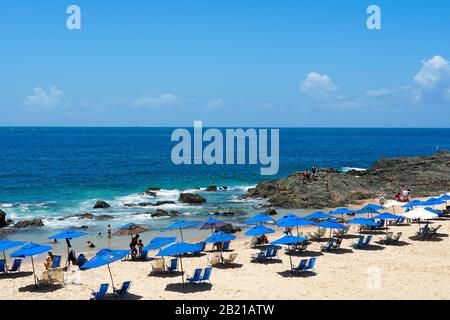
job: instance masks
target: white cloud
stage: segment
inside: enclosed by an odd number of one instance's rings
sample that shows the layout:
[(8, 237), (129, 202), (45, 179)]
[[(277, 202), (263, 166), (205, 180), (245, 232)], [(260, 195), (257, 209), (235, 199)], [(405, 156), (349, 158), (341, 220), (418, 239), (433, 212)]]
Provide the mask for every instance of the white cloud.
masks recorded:
[(34, 95), (28, 96), (27, 97), (24, 102), (27, 106), (28, 105), (51, 106), (56, 105), (61, 103), (63, 96), (63, 92), (64, 91), (56, 89), (53, 85), (48, 92), (48, 93), (40, 87), (37, 87), (33, 89), (34, 93)]
[(418, 73), (414, 77), (415, 81), (420, 85), (426, 88), (433, 88), (438, 87), (442, 85), (448, 85), (450, 81), (450, 63), (441, 56), (437, 55), (428, 60), (422, 61), (422, 66)]
[(175, 95), (171, 94), (166, 94), (159, 96), (155, 96), (149, 95), (135, 99), (131, 102), (132, 107), (133, 106), (144, 107), (164, 106), (177, 104), (179, 102), (179, 98)]
[(221, 98), (212, 98), (208, 100), (207, 100), (204, 105), (204, 109), (208, 111), (215, 111), (222, 110), (224, 106), (224, 100)]
[(303, 93), (311, 96), (326, 97), (330, 96), (334, 92), (338, 89), (333, 82), (329, 76), (325, 74), (321, 75), (320, 73), (314, 72), (310, 72), (307, 77), (302, 83), (300, 87)]

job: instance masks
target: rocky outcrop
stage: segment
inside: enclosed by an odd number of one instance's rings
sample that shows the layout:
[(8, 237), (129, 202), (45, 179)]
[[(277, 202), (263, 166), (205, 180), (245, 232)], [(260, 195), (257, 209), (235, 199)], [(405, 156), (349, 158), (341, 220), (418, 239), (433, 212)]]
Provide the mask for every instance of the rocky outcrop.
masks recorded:
[(15, 225), (14, 223), (14, 228), (23, 228), (36, 227), (40, 227), (44, 226), (42, 219), (34, 219), (32, 220), (25, 220), (18, 222)]
[(168, 211), (160, 209), (157, 209), (155, 212), (151, 213), (151, 217), (153, 218), (164, 217), (174, 217), (179, 215), (182, 214), (176, 211)]
[(216, 186), (208, 186), (206, 189), (207, 192), (216, 192), (218, 189), (218, 187)]
[(141, 207), (156, 206), (154, 207), (159, 206), (170, 204), (176, 204), (176, 202), (174, 201), (159, 201), (155, 203), (150, 203), (146, 202), (142, 203), (135, 204), (137, 203), (129, 203), (123, 205), (126, 207), (135, 207), (139, 206)]
[(2, 228), (8, 226), (8, 224), (6, 220), (6, 213), (2, 210), (0, 210), (0, 228)]
[(245, 215), (246, 213), (244, 210), (240, 209), (229, 209), (231, 210), (224, 211), (220, 211), (214, 212), (215, 215), (232, 216), (236, 216)]
[(278, 213), (275, 209), (271, 208), (269, 209), (264, 213), (271, 216), (275, 215), (279, 214)]
[(262, 182), (254, 188), (249, 190), (244, 197), (266, 199), (272, 206), (282, 208), (317, 208), (315, 209), (343, 206), (363, 200), (377, 197), (382, 194), (389, 198), (406, 187), (410, 189), (414, 197), (423, 197), (441, 194), (450, 190), (450, 152), (445, 151), (426, 157), (409, 157), (385, 159), (379, 160), (367, 171), (353, 171), (342, 173), (334, 169), (321, 169), (313, 178), (305, 179), (302, 173), (295, 173), (286, 178)]
[(179, 198), (179, 202), (187, 204), (202, 204), (206, 202), (206, 199), (200, 195), (192, 193), (181, 193)]
[(99, 200), (100, 201), (97, 201), (93, 208), (94, 209), (104, 209), (112, 207), (107, 203), (107, 202)]
[(80, 214), (72, 216), (70, 217), (75, 217), (79, 219), (89, 220), (93, 220), (94, 219), (94, 215), (91, 213), (82, 213), (84, 214)]

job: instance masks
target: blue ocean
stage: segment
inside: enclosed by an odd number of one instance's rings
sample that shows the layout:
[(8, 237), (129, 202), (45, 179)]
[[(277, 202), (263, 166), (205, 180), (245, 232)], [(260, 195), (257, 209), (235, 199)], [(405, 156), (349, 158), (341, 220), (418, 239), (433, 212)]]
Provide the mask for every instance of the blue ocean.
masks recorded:
[[(280, 129), (280, 169), (276, 176), (260, 176), (260, 165), (174, 165), (171, 160), (171, 151), (176, 143), (171, 141), (172, 128), (36, 128), (2, 127), (0, 131), (0, 208), (7, 213), (7, 217), (16, 221), (38, 217), (44, 220), (45, 227), (15, 232), (8, 237), (18, 238), (31, 235), (44, 239), (48, 234), (63, 229), (85, 226), (94, 233), (103, 232), (106, 224), (117, 226), (129, 222), (149, 223), (156, 232), (171, 223), (175, 218), (152, 218), (147, 213), (153, 208), (126, 208), (123, 204), (150, 201), (168, 200), (177, 202), (180, 192), (184, 190), (201, 193), (208, 201), (202, 206), (191, 206), (178, 203), (159, 207), (165, 210), (176, 210), (184, 213), (179, 219), (203, 220), (212, 212), (241, 209), (251, 215), (259, 211), (259, 201), (245, 201), (238, 198), (246, 189), (263, 180), (285, 176), (293, 172), (310, 168), (314, 163), (318, 168), (329, 167), (345, 170), (352, 168), (367, 169), (378, 159), (386, 157), (431, 155), (438, 149), (450, 149), (450, 129), (372, 129), (290, 128)], [(111, 215), (113, 219), (101, 222), (67, 217), (86, 212), (101, 213)], [(111, 203), (111, 208), (95, 212), (92, 208), (97, 198)], [(156, 198), (150, 198), (142, 193), (150, 186), (161, 187)], [(227, 190), (207, 192), (194, 188), (204, 188), (211, 185), (228, 186)]]

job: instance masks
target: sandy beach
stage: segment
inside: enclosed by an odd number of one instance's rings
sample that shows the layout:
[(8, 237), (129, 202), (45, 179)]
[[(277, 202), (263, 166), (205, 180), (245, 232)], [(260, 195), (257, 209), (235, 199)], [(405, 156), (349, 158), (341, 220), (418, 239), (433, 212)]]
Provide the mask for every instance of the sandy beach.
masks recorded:
[[(289, 256), (280, 250), (280, 259), (268, 264), (250, 262), (250, 256), (258, 251), (249, 247), (250, 238), (239, 236), (237, 240), (232, 242), (231, 248), (239, 255), (234, 268), (214, 268), (211, 279), (211, 285), (181, 285), (181, 277), (176, 275), (164, 277), (158, 276), (149, 276), (153, 262), (116, 262), (110, 266), (117, 286), (123, 281), (129, 280), (133, 282), (128, 299), (222, 299), (226, 300), (241, 299), (433, 299), (447, 299), (450, 295), (450, 258), (448, 254), (450, 221), (445, 218), (433, 221), (433, 225), (442, 225), (440, 232), (441, 236), (436, 241), (417, 241), (409, 239), (420, 227), (416, 224), (389, 227), (391, 232), (403, 232), (402, 241), (397, 245), (386, 246), (375, 243), (367, 250), (355, 250), (350, 246), (358, 237), (356, 226), (352, 226), (348, 236), (344, 239), (340, 250), (335, 253), (321, 253), (320, 248), (326, 241), (313, 242), (306, 251), (292, 258), (295, 265), (303, 258), (317, 257), (315, 272), (301, 276), (292, 276), (289, 271)], [(81, 284), (38, 289), (34, 289), (30, 260), (26, 258), (20, 274), (0, 276), (1, 299), (77, 299), (84, 300), (89, 299), (91, 290), (96, 289), (100, 283), (110, 283), (107, 266), (81, 272)], [(183, 266), (187, 275), (191, 275), (195, 268), (207, 266), (211, 251), (199, 257), (183, 258)], [(279, 229), (276, 233), (268, 236), (271, 242), (283, 235)], [(39, 276), (45, 268), (40, 261), (35, 264)], [(374, 235), (375, 241), (382, 237), (384, 230)], [(313, 231), (314, 228), (302, 228), (301, 231)], [(231, 253), (224, 253), (225, 257)]]

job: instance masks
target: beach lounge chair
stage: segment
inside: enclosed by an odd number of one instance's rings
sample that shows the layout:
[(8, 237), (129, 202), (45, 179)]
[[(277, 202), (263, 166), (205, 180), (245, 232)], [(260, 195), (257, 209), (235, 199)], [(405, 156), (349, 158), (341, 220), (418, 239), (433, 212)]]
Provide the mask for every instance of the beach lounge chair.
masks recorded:
[(11, 268), (7, 270), (9, 271), (7, 272), (19, 272), (21, 267), (22, 260), (20, 259), (15, 259)]
[(308, 262), (308, 259), (303, 259), (300, 261), (298, 266), (293, 268), (292, 271), (296, 272), (300, 272), (305, 269), (306, 266)]
[(378, 243), (383, 244), (387, 244), (391, 242), (394, 234), (392, 233), (394, 232), (388, 232), (385, 237), (385, 238), (380, 239), (378, 242)]
[(54, 256), (53, 258), (52, 269), (56, 269), (60, 267), (61, 257), (62, 256)]
[(273, 247), (271, 246), (270, 246), (263, 249), (258, 253), (253, 255), (252, 254), (251, 261), (256, 262), (258, 262), (268, 260), (268, 259), (272, 254)]
[(115, 294), (120, 295), (126, 295), (128, 292), (131, 286), (131, 281), (127, 281), (123, 282), (121, 287), (119, 289), (115, 289), (114, 292)]
[(363, 246), (365, 237), (364, 236), (360, 236), (357, 242), (353, 243), (352, 246), (353, 248), (357, 249), (362, 247)]
[(369, 246), (370, 243), (373, 237), (374, 236), (370, 235), (368, 236), (367, 236), (364, 242), (362, 247), (366, 247)]
[(238, 256), (238, 253), (232, 253), (228, 258), (224, 258), (223, 260), (223, 264), (233, 264)]
[(52, 269), (54, 270), (50, 271), (50, 280), (51, 284), (58, 284), (62, 286), (65, 286), (65, 283), (64, 272), (62, 268), (58, 268), (56, 269)]
[(164, 258), (157, 258), (152, 265), (152, 271), (155, 272), (164, 272), (165, 270), (165, 265)]
[(91, 300), (97, 300), (105, 297), (109, 288), (109, 284), (101, 284), (98, 291), (97, 292), (93, 291), (92, 290), (91, 296)]
[(441, 225), (439, 225), (435, 227), (431, 227), (430, 230), (430, 236), (432, 236), (436, 235), (438, 230), (443, 226)]
[(138, 258), (139, 261), (147, 261), (148, 259), (148, 251), (146, 250), (142, 250), (141, 253)]
[(332, 248), (332, 250), (335, 250), (340, 248), (343, 240), (342, 238), (338, 238)]
[(300, 261), (300, 263), (298, 267), (293, 269), (294, 272), (300, 272), (300, 273), (304, 272), (308, 272), (313, 270), (316, 262), (316, 258), (310, 258), (309, 261), (305, 259), (305, 260)]
[(335, 239), (330, 239), (327, 244), (328, 245), (322, 246), (321, 247), (321, 251), (324, 252), (328, 252), (332, 250), (335, 242)]
[(201, 278), (199, 282), (206, 282), (206, 281), (210, 282), (210, 277), (212, 272), (212, 268), (210, 267), (206, 267), (202, 277)]
[(2, 273), (6, 274), (7, 272), (6, 265), (6, 261), (4, 260), (0, 260), (0, 273)]
[(216, 254), (212, 256), (209, 260), (209, 266), (213, 267), (221, 264), (222, 262), (221, 256), (220, 254)]
[(188, 277), (187, 280), (190, 284), (195, 283), (201, 281), (202, 277), (202, 275), (201, 277), (202, 269), (198, 268), (197, 270), (196, 268), (192, 277)]
[(177, 258), (173, 258), (172, 260), (171, 258), (170, 264), (167, 268), (166, 270), (169, 272), (173, 272), (178, 270), (178, 260)]
[(271, 250), (270, 252), (267, 256), (267, 258), (271, 259), (274, 258), (278, 258), (278, 252), (280, 248), (279, 246), (271, 246)]
[(391, 242), (398, 242), (400, 239), (402, 235), (402, 232), (398, 232), (396, 235), (396, 236), (393, 237)]
[(223, 249), (221, 250), (226, 251), (230, 250), (230, 241), (226, 241), (228, 242), (224, 242), (223, 247)]

